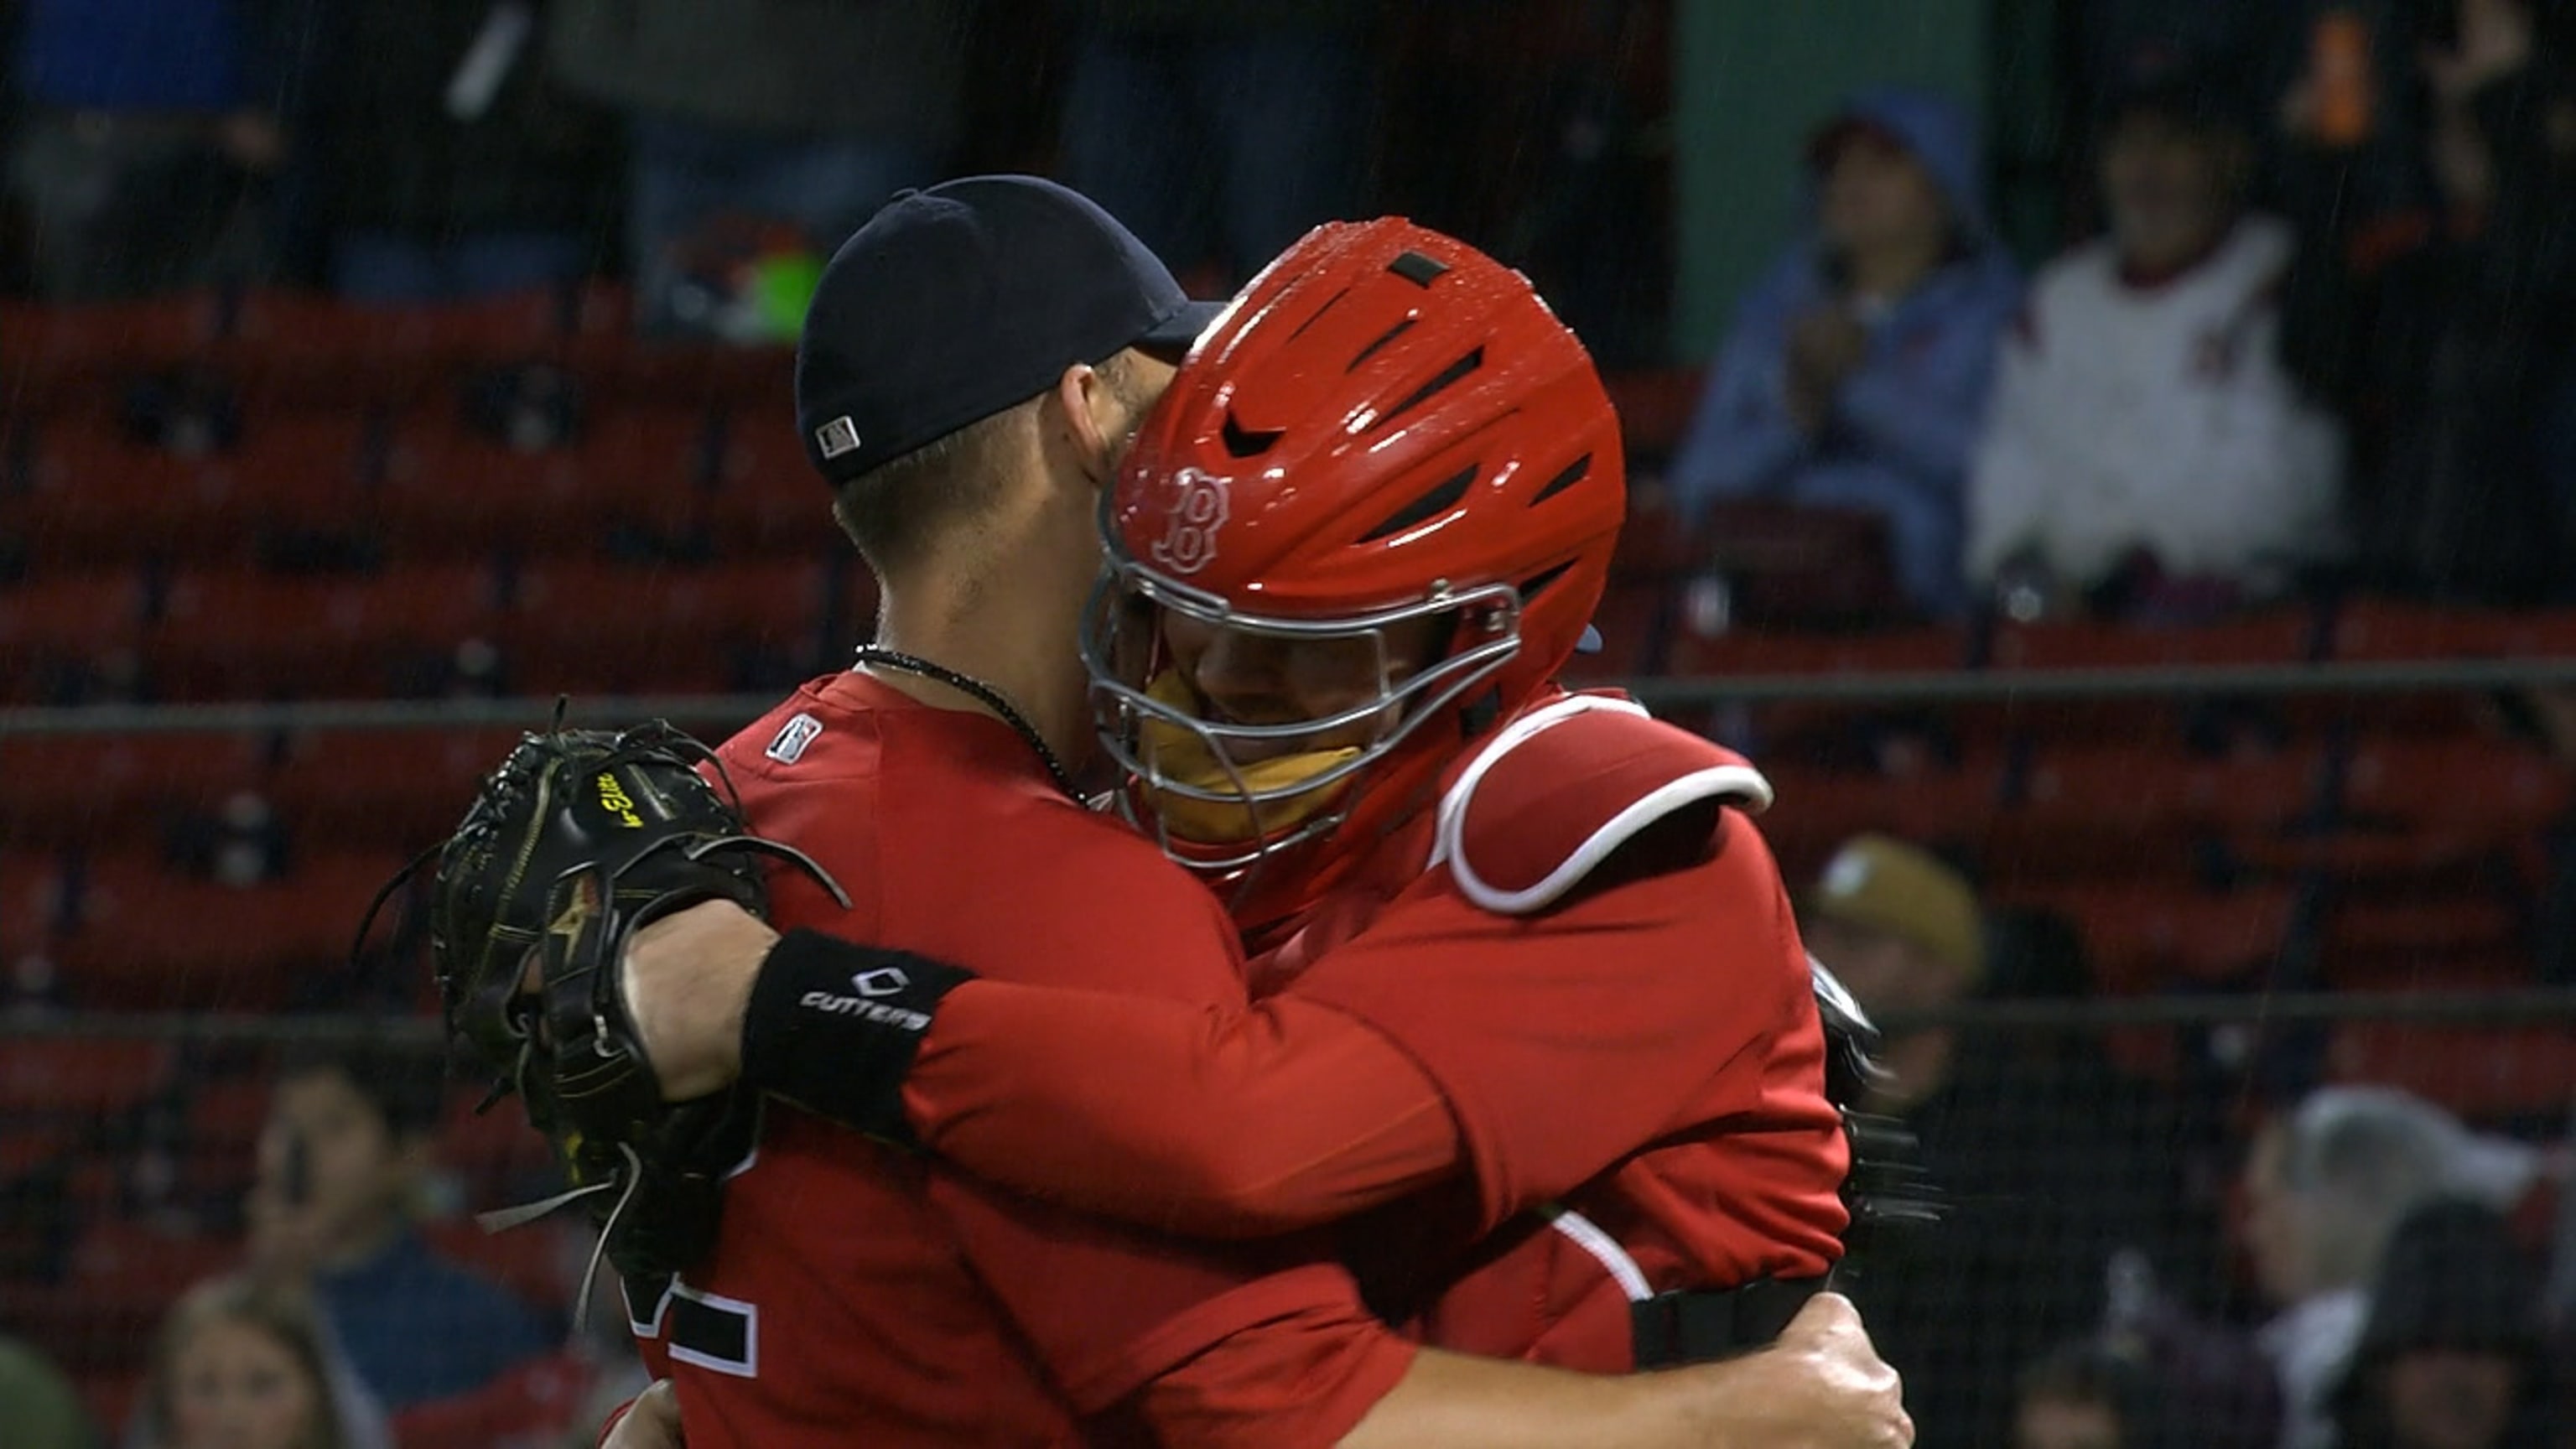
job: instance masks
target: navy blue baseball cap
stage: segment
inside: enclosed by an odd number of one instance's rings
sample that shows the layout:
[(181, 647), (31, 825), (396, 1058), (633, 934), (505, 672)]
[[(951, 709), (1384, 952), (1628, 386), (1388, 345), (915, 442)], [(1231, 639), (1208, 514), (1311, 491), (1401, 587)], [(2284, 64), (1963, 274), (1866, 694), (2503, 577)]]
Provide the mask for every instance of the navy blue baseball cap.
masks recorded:
[(1160, 259), (1095, 202), (1059, 184), (1026, 175), (968, 177), (897, 195), (848, 240), (825, 267), (808, 309), (795, 367), (798, 422), (810, 462), (835, 485), (1047, 391), (1074, 364), (1096, 364), (1129, 347), (1178, 355), (1212, 322), (1224, 304), (1191, 301)]

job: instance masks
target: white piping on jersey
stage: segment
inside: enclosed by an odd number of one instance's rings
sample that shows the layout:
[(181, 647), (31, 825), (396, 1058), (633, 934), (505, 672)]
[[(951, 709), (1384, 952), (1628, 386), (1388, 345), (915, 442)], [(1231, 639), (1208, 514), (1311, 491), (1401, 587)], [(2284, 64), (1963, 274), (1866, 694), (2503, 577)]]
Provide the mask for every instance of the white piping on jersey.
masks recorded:
[(1774, 792), (1759, 772), (1744, 764), (1705, 767), (1662, 784), (1616, 813), (1536, 884), (1519, 890), (1501, 890), (1483, 879), (1465, 857), (1463, 831), (1472, 796), (1487, 772), (1509, 752), (1543, 730), (1597, 709), (1650, 717), (1647, 710), (1631, 701), (1578, 693), (1550, 703), (1514, 721), (1478, 753), (1440, 802), (1435, 828), (1435, 844), (1426, 870), (1447, 862), (1464, 895), (1481, 909), (1504, 915), (1526, 914), (1546, 907), (1572, 888), (1639, 830), (1685, 804), (1712, 797), (1728, 796), (1750, 813), (1759, 813), (1771, 805)]
[(1550, 1226), (1598, 1261), (1631, 1302), (1642, 1302), (1654, 1296), (1639, 1265), (1614, 1238), (1582, 1214), (1560, 1205), (1549, 1204), (1537, 1209)]

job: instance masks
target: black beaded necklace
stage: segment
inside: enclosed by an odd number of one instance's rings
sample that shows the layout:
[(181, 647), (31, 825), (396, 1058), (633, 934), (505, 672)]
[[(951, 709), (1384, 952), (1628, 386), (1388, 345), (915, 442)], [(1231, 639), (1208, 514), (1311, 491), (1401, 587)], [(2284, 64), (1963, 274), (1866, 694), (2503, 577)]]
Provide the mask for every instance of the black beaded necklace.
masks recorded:
[(995, 687), (973, 677), (913, 655), (869, 644), (856, 650), (855, 663), (859, 667), (875, 666), (897, 670), (938, 682), (977, 700), (1022, 738), (1036, 754), (1057, 787), (1069, 799), (1081, 804), (1083, 797), (1068, 769), (1036, 728)]

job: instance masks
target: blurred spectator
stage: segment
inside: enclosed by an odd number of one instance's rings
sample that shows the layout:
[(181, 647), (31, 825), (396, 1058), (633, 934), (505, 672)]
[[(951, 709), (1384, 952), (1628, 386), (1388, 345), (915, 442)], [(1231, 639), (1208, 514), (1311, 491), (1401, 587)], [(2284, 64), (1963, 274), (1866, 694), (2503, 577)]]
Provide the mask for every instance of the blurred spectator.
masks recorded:
[(132, 1441), (143, 1449), (383, 1449), (388, 1442), (379, 1425), (354, 1431), (334, 1392), (325, 1331), (308, 1299), (292, 1286), (240, 1277), (206, 1281), (187, 1292), (167, 1315), (156, 1343)]
[(0, 1336), (0, 1422), (9, 1425), (12, 1449), (94, 1449), (99, 1442), (76, 1392), (58, 1370), (27, 1343)]
[(649, 332), (715, 333), (750, 340), (792, 340), (810, 272), (896, 190), (938, 177), (958, 126), (967, 6), (954, 0), (739, 0), (719, 6), (696, 0), (555, 0), (548, 13), (548, 56), (565, 85), (624, 112), (629, 122), (630, 182), (628, 237), (640, 324)]
[(2086, 1342), (2036, 1360), (2019, 1376), (2012, 1449), (2146, 1449), (2161, 1442), (2156, 1430), (2157, 1397), (2155, 1384), (2144, 1367)]
[(2550, 1427), (2552, 1363), (2540, 1313), (2538, 1266), (2518, 1250), (2501, 1215), (2481, 1204), (2447, 1200), (2426, 1205), (2397, 1225), (2375, 1275), (2370, 1308), (2348, 1371), (2336, 1389), (2330, 1406), (2341, 1433), (2337, 1449), (2558, 1449)]
[(2088, 1334), (2105, 1319), (2109, 1264), (2122, 1249), (2138, 1250), (2149, 1263), (2171, 1263), (2180, 1216), (2171, 1105), (2104, 1065), (2098, 1041), (2025, 1032), (1963, 1045), (1953, 1028), (1909, 1026), (1906, 1018), (1950, 1006), (1986, 989), (1988, 964), (1976, 895), (1964, 876), (1928, 852), (1885, 836), (1861, 836), (1841, 847), (1801, 903), (1800, 928), (1809, 948), (1890, 1032), (1883, 1056), (1893, 1078), (1867, 1107), (1899, 1120), (1919, 1137), (1933, 1182), (1952, 1204), (1940, 1226), (1870, 1246), (1852, 1291), (1884, 1356), (1900, 1370), (1925, 1449), (1959, 1449), (2010, 1441), (2014, 1374), (2046, 1350)]
[(310, 110), (317, 205), (329, 234), (329, 274), (333, 291), (366, 303), (427, 303), (572, 283), (594, 271), (609, 221), (618, 156), (612, 116), (570, 97), (547, 73), (538, 44), (539, 5), (525, 0), (357, 0), (328, 7)]
[(1889, 88), (1858, 94), (1816, 134), (1809, 148), (1813, 229), (1748, 295), (1714, 364), (1697, 412), (1666, 479), (1679, 506), (1694, 519), (1720, 498), (1758, 498), (1863, 509), (1886, 517), (1901, 585), (1913, 608), (1938, 617), (1961, 613), (1965, 477), (2002, 333), (2020, 299), (2020, 280), (1985, 216), (1976, 142), (1968, 119), (1954, 104), (1928, 95)]
[(2161, 1311), (2155, 1323), (2116, 1329), (2050, 1354), (2026, 1368), (2018, 1380), (2013, 1449), (2275, 1449), (2279, 1421), (2277, 1387), (2259, 1356), (2244, 1355), (2237, 1335), (2205, 1328)]
[(1371, 99), (1368, 20), (1377, 8), (1360, 0), (1107, 0), (1082, 6), (1062, 130), (1061, 179), (1098, 201), (1182, 274), (1213, 263), (1230, 291), (1318, 222), (1359, 214)]
[[(2539, 14), (2527, 0), (2459, 0), (2438, 8), (2430, 42), (2393, 22), (2338, 45), (2420, 57), (2420, 84), (2380, 85), (2335, 63), (2335, 38), (2358, 23), (2338, 11), (2320, 16), (2318, 55), (2286, 99), (2282, 198), (2301, 240), (2284, 298), (2284, 357), (2291, 369), (2344, 414), (2352, 428), (2355, 544), (2361, 582), (2374, 587), (2465, 600), (2524, 603), (2565, 594), (2571, 500), (2552, 491), (2575, 463), (2542, 450), (2575, 444), (2576, 255), (2576, 65), (2563, 6)], [(2405, 102), (2420, 92), (2428, 112), (2418, 121)]]
[(265, 177), (277, 169), (287, 142), (276, 118), (288, 83), (268, 27), (302, 8), (279, 0), (22, 0), (11, 90), (21, 110), (7, 157), (7, 187), (29, 225), (31, 283), (40, 299), (68, 302), (125, 298), (264, 276), (270, 264)]
[(424, 1403), (476, 1390), (554, 1347), (532, 1310), (502, 1287), (434, 1254), (414, 1225), (429, 1167), (440, 1092), (436, 1065), (405, 1056), (342, 1047), (296, 1057), (283, 1065), (258, 1150), (257, 1178), (248, 1203), (253, 1263), (281, 1279), (309, 1281), (329, 1333), (357, 1377), (392, 1415)]
[(2254, 145), (2229, 76), (2213, 64), (2152, 51), (2138, 58), (2108, 102), (2097, 156), (2109, 234), (2053, 262), (2036, 278), (2004, 355), (1970, 481), (1967, 573), (1982, 590), (2008, 587), (2007, 613), (2031, 618), (2081, 591), (2127, 615), (2170, 613), (2186, 597), (2199, 608), (2280, 594), (2299, 568), (2335, 550), (2342, 445), (2335, 421), (2306, 401), (2278, 363), (2277, 284), (2293, 249), (2287, 224), (2243, 209)]
[(2468, 1193), (2495, 1204), (2513, 1201), (2528, 1188), (2538, 1170), (2537, 1154), (2516, 1144), (2474, 1136), (2441, 1109), (2399, 1090), (2377, 1087), (2331, 1087), (2318, 1090), (2257, 1135), (2246, 1168), (2246, 1240), (2258, 1283), (2279, 1312), (2258, 1334), (2258, 1345), (2274, 1362), (2285, 1394), (2284, 1449), (2321, 1449), (2335, 1443), (2327, 1402), (2350, 1360), (2368, 1314), (2368, 1283), (2396, 1226), (2409, 1212), (2438, 1195)]

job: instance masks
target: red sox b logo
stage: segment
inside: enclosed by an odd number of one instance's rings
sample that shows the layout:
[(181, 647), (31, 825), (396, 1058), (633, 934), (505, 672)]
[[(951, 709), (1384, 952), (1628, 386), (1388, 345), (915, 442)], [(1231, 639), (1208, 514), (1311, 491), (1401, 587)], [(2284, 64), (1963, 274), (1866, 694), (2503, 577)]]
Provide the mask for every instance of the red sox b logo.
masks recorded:
[(1192, 575), (1214, 560), (1218, 533), (1228, 516), (1227, 481), (1193, 468), (1182, 468), (1166, 485), (1171, 491), (1166, 533), (1148, 548), (1154, 562), (1175, 575)]

